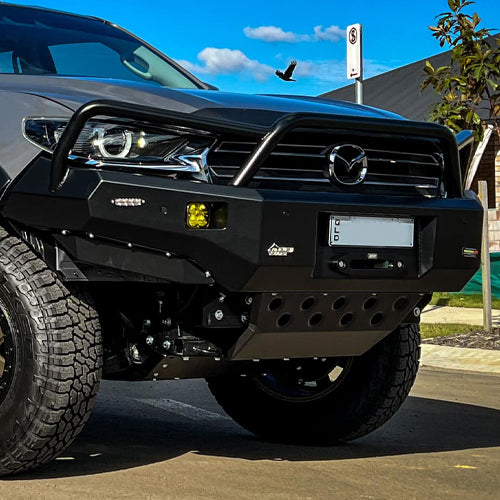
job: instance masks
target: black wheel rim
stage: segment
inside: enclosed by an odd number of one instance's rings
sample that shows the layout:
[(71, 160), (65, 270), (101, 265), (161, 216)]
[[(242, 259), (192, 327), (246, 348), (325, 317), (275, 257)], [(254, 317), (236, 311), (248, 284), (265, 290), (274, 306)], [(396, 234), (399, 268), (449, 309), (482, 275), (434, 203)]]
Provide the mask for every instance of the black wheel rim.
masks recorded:
[(14, 377), (14, 369), (16, 357), (15, 354), (15, 347), (10, 322), (4, 308), (3, 304), (0, 302), (0, 406), (7, 396)]
[(305, 403), (321, 399), (337, 389), (347, 376), (353, 363), (353, 358), (323, 358), (319, 359), (300, 360), (283, 362), (280, 367), (271, 373), (255, 374), (255, 380), (258, 386), (265, 392), (278, 399), (295, 403)]

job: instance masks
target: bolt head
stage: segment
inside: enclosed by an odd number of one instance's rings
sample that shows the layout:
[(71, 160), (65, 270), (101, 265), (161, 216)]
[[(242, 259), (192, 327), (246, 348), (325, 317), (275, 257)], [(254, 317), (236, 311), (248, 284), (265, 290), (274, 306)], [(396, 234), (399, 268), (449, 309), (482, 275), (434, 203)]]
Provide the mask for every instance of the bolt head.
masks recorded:
[(421, 313), (421, 312), (420, 308), (416, 307), (413, 309), (413, 313), (415, 317), (419, 317)]
[(145, 340), (147, 346), (151, 346), (154, 344), (154, 340), (155, 341), (153, 336), (147, 336)]
[(163, 349), (167, 350), (167, 352), (170, 348), (172, 344), (171, 343), (169, 340), (165, 340), (162, 345)]
[(245, 299), (245, 304), (247, 305), (251, 305), (253, 302), (253, 297), (249, 296), (248, 295)]
[(215, 311), (214, 316), (217, 321), (221, 321), (224, 317), (224, 314), (222, 310), (219, 309)]
[(339, 260), (337, 265), (338, 265), (339, 268), (342, 269), (346, 268), (347, 266), (346, 262), (342, 260)]
[(398, 267), (396, 268), (402, 269), (404, 267), (404, 263), (402, 261), (398, 261), (396, 265)]
[(140, 361), (141, 359), (140, 353), (136, 345), (135, 344), (131, 346), (130, 347), (130, 353), (132, 357), (135, 361)]

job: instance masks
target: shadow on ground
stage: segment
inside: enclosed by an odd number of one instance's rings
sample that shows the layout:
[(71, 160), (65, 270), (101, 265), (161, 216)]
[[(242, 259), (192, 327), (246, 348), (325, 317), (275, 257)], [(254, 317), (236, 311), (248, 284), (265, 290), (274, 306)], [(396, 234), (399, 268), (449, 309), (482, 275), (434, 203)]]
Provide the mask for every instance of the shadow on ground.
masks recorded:
[(85, 430), (73, 445), (57, 460), (29, 474), (18, 475), (6, 481), (55, 478), (96, 474), (141, 466), (169, 460), (189, 452), (207, 456), (232, 457), (249, 460), (273, 460), (296, 461), (340, 460), (495, 447), (500, 445), (500, 410), (458, 403), (415, 397), (410, 397), (396, 416), (382, 428), (371, 435), (352, 443), (335, 447), (303, 447), (274, 444), (260, 441), (230, 421), (223, 418), (200, 422), (142, 404), (131, 398), (98, 405)]

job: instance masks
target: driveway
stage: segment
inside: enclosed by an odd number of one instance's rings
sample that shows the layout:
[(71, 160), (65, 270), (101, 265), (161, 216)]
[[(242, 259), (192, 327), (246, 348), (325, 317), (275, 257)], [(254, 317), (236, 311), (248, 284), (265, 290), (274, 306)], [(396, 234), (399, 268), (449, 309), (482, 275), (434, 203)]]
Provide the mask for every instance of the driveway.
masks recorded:
[(148, 383), (104, 383), (97, 408), (82, 435), (58, 460), (31, 474), (3, 480), (0, 489), (1, 499), (125, 499), (284, 499), (406, 499), (468, 499), (499, 499), (500, 492), (500, 376), (472, 374), (423, 368), (411, 395), (396, 416), (377, 432), (353, 443), (331, 448), (286, 446), (262, 442), (243, 430), (226, 417), (211, 397), (203, 381), (183, 381)]

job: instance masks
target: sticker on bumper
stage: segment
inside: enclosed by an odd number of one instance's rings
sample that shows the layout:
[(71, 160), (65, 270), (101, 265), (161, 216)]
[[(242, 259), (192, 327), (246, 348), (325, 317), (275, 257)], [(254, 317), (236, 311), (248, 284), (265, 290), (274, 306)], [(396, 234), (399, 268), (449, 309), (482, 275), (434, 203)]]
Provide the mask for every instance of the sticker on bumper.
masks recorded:
[(280, 246), (276, 243), (272, 243), (274, 244), (270, 246), (268, 250), (268, 255), (272, 257), (286, 257), (290, 254), (294, 253), (294, 247), (290, 247)]
[(464, 248), (463, 247), (462, 252), (463, 257), (470, 258), (478, 258), (479, 254), (479, 252), (477, 249), (473, 248)]

